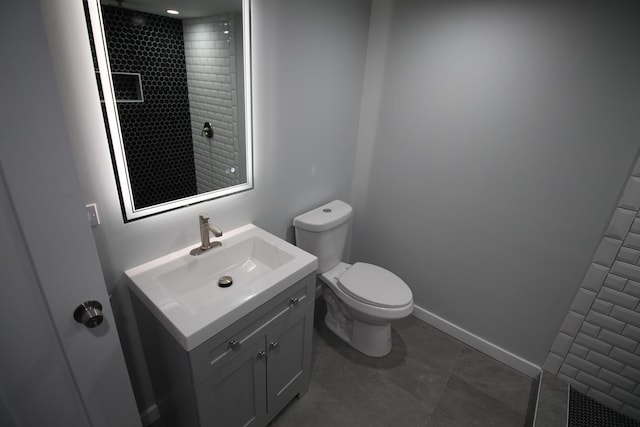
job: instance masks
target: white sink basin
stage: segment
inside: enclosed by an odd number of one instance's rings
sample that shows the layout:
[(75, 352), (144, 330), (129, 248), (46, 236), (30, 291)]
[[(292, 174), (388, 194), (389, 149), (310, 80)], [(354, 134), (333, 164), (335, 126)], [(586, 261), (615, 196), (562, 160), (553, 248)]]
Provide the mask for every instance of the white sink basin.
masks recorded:
[[(298, 281), (317, 269), (316, 257), (253, 225), (249, 224), (226, 233), (216, 240), (222, 242), (222, 247), (215, 248), (199, 256), (190, 256), (189, 251), (198, 245), (197, 243), (181, 250), (125, 271), (131, 289), (188, 352)], [(222, 276), (230, 276), (233, 282), (231, 286), (223, 288), (217, 284)]]

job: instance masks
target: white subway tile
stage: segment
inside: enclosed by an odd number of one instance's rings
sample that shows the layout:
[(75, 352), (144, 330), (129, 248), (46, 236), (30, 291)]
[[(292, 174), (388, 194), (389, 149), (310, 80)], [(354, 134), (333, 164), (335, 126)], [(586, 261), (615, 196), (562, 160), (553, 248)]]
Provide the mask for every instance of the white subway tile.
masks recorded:
[(623, 290), (627, 282), (627, 279), (613, 274), (608, 274), (604, 282), (605, 287), (606, 286), (620, 291)]
[(570, 353), (565, 359), (564, 363), (572, 366), (584, 372), (588, 373), (592, 375), (596, 375), (600, 368), (600, 367), (594, 364), (576, 356)]
[(606, 235), (612, 237), (622, 240), (624, 240), (632, 223), (634, 220), (636, 215), (636, 211), (621, 208), (617, 208), (614, 212), (611, 220), (606, 232)]
[(640, 251), (626, 247), (621, 247), (617, 255), (616, 259), (626, 263), (635, 264), (640, 260)]
[(601, 369), (596, 377), (610, 384), (618, 387), (624, 390), (632, 393), (636, 385), (635, 382), (607, 369)]
[(582, 383), (601, 391), (604, 393), (608, 393), (612, 389), (612, 385), (607, 382), (600, 379), (583, 371), (581, 371), (576, 375), (576, 379)]
[(556, 337), (552, 345), (551, 351), (559, 355), (566, 355), (568, 352), (571, 345), (573, 341), (573, 337), (566, 334), (559, 332)]
[(543, 369), (551, 374), (556, 375), (558, 371), (562, 365), (564, 358), (559, 355), (549, 352), (545, 361), (543, 365)]
[(579, 344), (573, 343), (570, 348), (570, 353), (580, 358), (585, 359), (590, 350), (586, 347), (583, 346)]
[(640, 313), (617, 306), (614, 306), (610, 314), (614, 318), (633, 325), (633, 326), (640, 327)]
[(640, 281), (640, 267), (627, 263), (619, 261), (615, 261), (611, 269), (611, 273), (620, 276), (624, 277), (631, 280)]
[(632, 175), (635, 176), (640, 176), (640, 159), (637, 161), (636, 162), (634, 168), (632, 172)]
[(565, 333), (571, 336), (575, 336), (580, 328), (585, 316), (571, 311), (569, 311), (566, 316), (564, 321), (560, 328), (560, 331)]
[(615, 259), (618, 252), (622, 244), (620, 240), (613, 238), (608, 237), (604, 237), (602, 240), (594, 257), (594, 262), (610, 267)]
[(572, 304), (571, 309), (573, 311), (582, 314), (586, 314), (595, 299), (596, 293), (592, 291), (582, 288), (580, 288), (577, 293)]
[(610, 395), (614, 398), (618, 399), (627, 404), (640, 409), (640, 397), (632, 394), (622, 389), (617, 387), (613, 387), (610, 392)]
[(624, 364), (609, 357), (593, 351), (590, 351), (587, 357), (587, 360), (601, 367), (609, 370), (616, 373), (620, 373), (624, 367)]
[[(589, 290), (597, 292), (600, 288), (609, 271), (609, 269), (600, 265), (592, 263), (589, 268), (582, 283), (581, 287)], [(640, 276), (640, 267), (638, 273)]]
[(624, 289), (624, 292), (630, 295), (632, 295), (640, 298), (640, 283), (633, 281), (628, 281)]
[(634, 326), (629, 324), (626, 324), (621, 334), (624, 336), (637, 342), (640, 342), (640, 328)]
[(598, 339), (604, 342), (611, 344), (616, 347), (623, 349), (630, 352), (634, 351), (637, 346), (637, 341), (627, 338), (619, 334), (604, 329), (599, 333)]
[(571, 378), (575, 377), (579, 371), (578, 369), (572, 366), (567, 364), (563, 364), (558, 372)]
[(640, 356), (618, 348), (613, 348), (609, 356), (635, 369), (640, 370)]
[(640, 234), (632, 233), (630, 231), (625, 239), (623, 245), (628, 248), (636, 249), (640, 249)]
[(580, 333), (581, 332), (592, 337), (597, 337), (601, 329), (601, 327), (591, 323), (587, 321), (584, 321), (580, 329)]
[(610, 313), (614, 306), (613, 304), (596, 298), (591, 308), (593, 312), (594, 311), (604, 314), (608, 315)]
[(576, 343), (603, 354), (607, 354), (612, 350), (612, 345), (608, 343), (604, 342), (600, 340), (581, 333), (578, 333), (575, 340)]
[(624, 327), (625, 327), (625, 323), (619, 320), (617, 320), (611, 317), (597, 312), (591, 311), (586, 317), (587, 321), (593, 324), (607, 329), (619, 333), (621, 333)]
[(640, 209), (640, 177), (631, 176), (628, 181), (618, 206), (625, 208), (636, 210)]
[(606, 287), (602, 287), (598, 295), (598, 299), (610, 302), (616, 305), (624, 307), (630, 309), (634, 309), (637, 305), (640, 300), (638, 298), (626, 293), (617, 291)]
[(621, 373), (626, 378), (628, 378), (636, 382), (636, 383), (640, 383), (640, 370), (632, 368), (633, 367), (628, 366), (624, 366)]

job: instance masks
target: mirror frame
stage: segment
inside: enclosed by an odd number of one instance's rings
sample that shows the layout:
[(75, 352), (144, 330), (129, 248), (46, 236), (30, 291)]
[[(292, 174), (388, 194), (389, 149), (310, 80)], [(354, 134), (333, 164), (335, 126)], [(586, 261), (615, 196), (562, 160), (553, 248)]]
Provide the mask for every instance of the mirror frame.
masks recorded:
[(104, 96), (104, 102), (107, 118), (105, 125), (113, 152), (114, 167), (124, 222), (128, 222), (164, 212), (219, 198), (233, 194), (254, 189), (253, 164), (252, 102), (251, 36), (251, 21), (250, 0), (242, 0), (244, 89), (246, 172), (247, 179), (244, 183), (159, 204), (141, 208), (135, 208), (129, 177), (127, 162), (123, 141), (112, 79), (101, 10), (100, 0), (88, 0), (88, 5), (92, 32), (98, 65), (99, 77)]

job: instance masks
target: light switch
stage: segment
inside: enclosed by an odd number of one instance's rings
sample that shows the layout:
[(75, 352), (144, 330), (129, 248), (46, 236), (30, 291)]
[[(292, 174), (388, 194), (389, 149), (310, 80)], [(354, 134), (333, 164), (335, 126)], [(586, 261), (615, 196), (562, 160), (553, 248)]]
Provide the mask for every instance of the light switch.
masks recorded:
[(100, 221), (97, 207), (98, 206), (94, 203), (86, 205), (86, 207), (87, 215), (91, 226), (94, 227), (100, 225)]

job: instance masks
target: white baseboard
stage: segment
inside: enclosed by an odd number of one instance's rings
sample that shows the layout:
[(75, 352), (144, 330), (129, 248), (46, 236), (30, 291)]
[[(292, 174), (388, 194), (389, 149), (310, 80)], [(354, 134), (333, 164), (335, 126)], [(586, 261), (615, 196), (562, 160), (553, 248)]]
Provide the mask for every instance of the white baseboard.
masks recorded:
[(436, 328), (481, 352), (532, 378), (537, 378), (540, 374), (541, 368), (533, 363), (526, 360), (462, 328), (416, 305), (412, 314), (416, 318)]
[(156, 421), (160, 419), (160, 414), (158, 406), (154, 402), (154, 404), (150, 406), (141, 413), (140, 414), (142, 425), (146, 427), (151, 425)]

